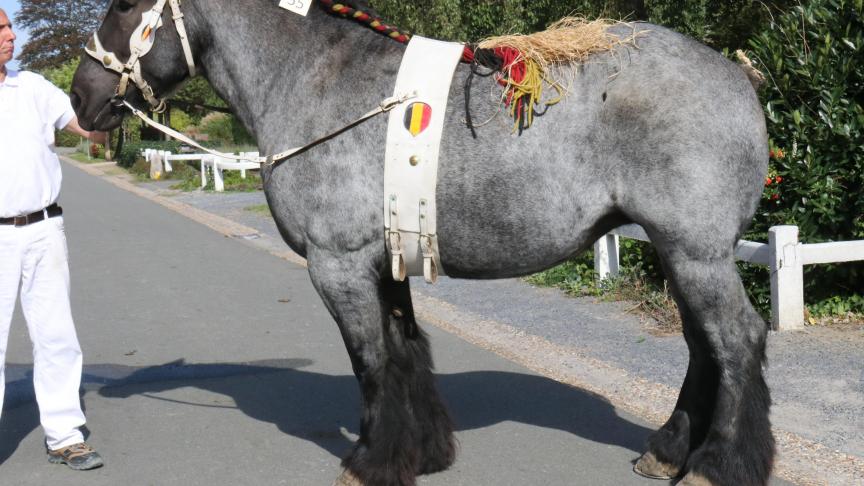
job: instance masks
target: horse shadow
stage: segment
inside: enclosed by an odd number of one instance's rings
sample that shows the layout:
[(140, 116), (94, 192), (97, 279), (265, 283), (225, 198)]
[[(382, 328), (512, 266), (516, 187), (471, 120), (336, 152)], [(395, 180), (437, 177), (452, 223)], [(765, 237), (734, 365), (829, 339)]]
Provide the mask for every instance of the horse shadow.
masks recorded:
[[(138, 395), (160, 400), (168, 400), (155, 394), (185, 387), (192, 387), (231, 397), (239, 410), (252, 419), (274, 424), (281, 432), (312, 442), (337, 457), (342, 457), (352, 446), (340, 429), (357, 430), (360, 415), (358, 386), (354, 375), (333, 375), (301, 370), (314, 362), (304, 359), (284, 359), (237, 363), (188, 364), (181, 360), (155, 366), (139, 367), (106, 364), (85, 366), (82, 388), (106, 398), (121, 399)], [(651, 430), (618, 415), (612, 405), (603, 397), (541, 376), (499, 371), (474, 371), (437, 375), (438, 389), (451, 414), (457, 432), (478, 429), (509, 421), (567, 432), (598, 443), (622, 447), (639, 454)], [(39, 423), (35, 402), (27, 397), (27, 382), (23, 379), (7, 385), (7, 390), (18, 388), (15, 401), (19, 404), (14, 425), (0, 423), (0, 464), (10, 457), (20, 443)], [(206, 407), (211, 405), (184, 402), (171, 398), (179, 406)]]

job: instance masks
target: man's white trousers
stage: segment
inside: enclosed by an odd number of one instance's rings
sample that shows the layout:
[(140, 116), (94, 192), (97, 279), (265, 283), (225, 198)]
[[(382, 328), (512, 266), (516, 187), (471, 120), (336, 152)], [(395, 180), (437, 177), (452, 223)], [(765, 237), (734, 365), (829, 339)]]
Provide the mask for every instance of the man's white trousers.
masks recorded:
[(0, 225), (0, 406), (3, 400), (5, 389), (5, 359), (11, 320), (20, 286), (21, 303), (33, 348), (34, 372), (34, 385), (41, 421), (49, 448), (56, 449), (82, 441), (82, 433), (77, 429), (85, 423), (78, 395), (82, 373), (82, 356), (70, 310), (70, 286), (67, 248), (62, 215), (21, 227)]

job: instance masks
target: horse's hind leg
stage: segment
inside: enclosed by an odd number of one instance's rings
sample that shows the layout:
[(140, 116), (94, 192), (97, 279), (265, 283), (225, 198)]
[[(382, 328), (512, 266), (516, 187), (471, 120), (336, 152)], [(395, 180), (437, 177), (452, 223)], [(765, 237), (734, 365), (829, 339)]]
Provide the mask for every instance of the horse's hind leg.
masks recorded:
[(679, 476), (683, 469), (691, 450), (697, 448), (704, 440), (713, 411), (719, 382), (719, 371), (710, 356), (710, 348), (702, 335), (693, 329), (693, 318), (678, 299), (684, 325), (684, 335), (690, 351), (690, 360), (685, 378), (674, 411), (666, 424), (648, 438), (647, 451), (633, 468), (636, 472), (647, 477), (658, 479), (672, 479)]
[(667, 423), (649, 439), (649, 450), (637, 464), (637, 471), (664, 476), (674, 476), (686, 472), (680, 486), (710, 485), (715, 486), (761, 486), (767, 484), (773, 462), (774, 444), (768, 417), (770, 397), (762, 372), (765, 350), (767, 327), (750, 304), (736, 270), (731, 250), (718, 252), (707, 249), (703, 256), (694, 256), (694, 245), (680, 244), (685, 249), (677, 249), (669, 242), (657, 246), (681, 310), (685, 335), (690, 352), (690, 364), (675, 410)]
[(339, 326), (351, 360), (353, 369), (361, 387), (363, 412), (359, 439), (351, 454), (342, 462), (346, 470), (336, 484), (360, 484), (370, 486), (406, 486), (415, 484), (415, 475), (446, 469), (455, 459), (455, 449), (451, 422), (435, 388), (428, 340), (415, 323), (408, 282), (394, 282), (386, 275), (382, 277), (376, 265), (372, 264), (379, 249), (374, 248), (336, 256), (314, 251), (309, 253), (309, 270), (313, 283)]

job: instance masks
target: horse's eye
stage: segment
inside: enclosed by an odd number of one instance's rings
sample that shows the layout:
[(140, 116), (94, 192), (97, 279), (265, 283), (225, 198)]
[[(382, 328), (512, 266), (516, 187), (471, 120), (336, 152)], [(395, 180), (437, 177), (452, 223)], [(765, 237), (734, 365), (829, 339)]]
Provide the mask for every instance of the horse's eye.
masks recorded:
[(133, 8), (132, 4), (128, 2), (123, 0), (120, 0), (116, 3), (115, 8), (116, 10), (122, 13), (124, 13), (128, 12)]

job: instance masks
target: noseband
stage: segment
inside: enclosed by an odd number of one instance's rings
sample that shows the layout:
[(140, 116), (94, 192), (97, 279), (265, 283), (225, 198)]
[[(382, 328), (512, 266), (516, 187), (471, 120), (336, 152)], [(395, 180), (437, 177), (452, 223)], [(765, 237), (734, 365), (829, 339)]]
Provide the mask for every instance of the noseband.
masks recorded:
[(158, 99), (152, 88), (146, 81), (141, 72), (140, 59), (149, 53), (155, 41), (155, 33), (163, 24), (161, 17), (166, 1), (172, 10), (175, 27), (182, 45), (190, 77), (194, 77), (196, 72), (191, 49), (183, 20), (183, 15), (180, 9), (180, 0), (157, 0), (156, 4), (147, 12), (143, 14), (141, 23), (133, 32), (130, 37), (130, 56), (127, 62), (123, 63), (114, 53), (106, 50), (102, 45), (95, 31), (85, 47), (86, 53), (100, 62), (107, 69), (119, 73), (121, 77), (112, 102), (122, 106), (122, 100), (125, 96), (130, 78), (140, 90), (144, 97), (150, 105), (152, 111), (159, 113), (166, 109), (166, 103), (164, 99)]

